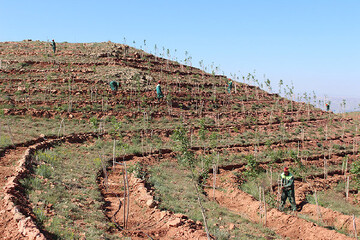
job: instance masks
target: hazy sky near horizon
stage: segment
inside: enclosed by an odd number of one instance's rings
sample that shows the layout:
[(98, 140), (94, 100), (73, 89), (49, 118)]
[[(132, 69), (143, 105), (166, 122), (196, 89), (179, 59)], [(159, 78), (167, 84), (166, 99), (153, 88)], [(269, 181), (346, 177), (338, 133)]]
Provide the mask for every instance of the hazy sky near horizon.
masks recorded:
[[(124, 44), (124, 37), (130, 46), (143, 47), (146, 51), (154, 53), (155, 43), (160, 51), (164, 48), (170, 50), (171, 56), (181, 60), (185, 59), (185, 50), (191, 55), (193, 65), (198, 67), (202, 59), (209, 71), (211, 63), (221, 69), (218, 73), (244, 75), (255, 70), (258, 78), (263, 81), (264, 75), (271, 80), (274, 90), (277, 91), (280, 78), (288, 85), (293, 84), (297, 93), (316, 91), (318, 96), (360, 97), (360, 1), (354, 0), (230, 0), (217, 1), (205, 0), (180, 1), (160, 0), (95, 1), (91, 0), (65, 1), (28, 1), (24, 0), (12, 1), (0, 0), (0, 41), (19, 41), (27, 39), (44, 41), (54, 39), (58, 42), (97, 42), (110, 41)], [(146, 39), (146, 48), (143, 44)]]

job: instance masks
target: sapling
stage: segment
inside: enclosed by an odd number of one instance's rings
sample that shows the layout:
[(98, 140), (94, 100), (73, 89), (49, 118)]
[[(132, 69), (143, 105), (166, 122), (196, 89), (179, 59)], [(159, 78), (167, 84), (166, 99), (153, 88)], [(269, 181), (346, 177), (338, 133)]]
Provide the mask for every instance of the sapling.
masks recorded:
[(101, 163), (105, 179), (104, 177), (104, 185), (107, 193), (108, 191), (108, 177), (106, 167), (102, 157), (102, 155), (103, 154), (99, 153), (99, 156)]
[(349, 158), (347, 154), (343, 160), (342, 167), (342, 172), (345, 177), (346, 171), (347, 173), (348, 162), (348, 158)]
[(356, 155), (357, 151), (357, 147), (356, 149), (357, 145), (357, 141), (354, 137), (353, 142), (353, 155)]
[[(271, 166), (270, 168), (270, 182), (271, 186), (273, 183), (273, 171)], [(273, 193), (273, 189), (274, 188), (270, 187), (271, 191), (271, 193)]]
[(115, 163), (116, 149), (116, 140), (114, 137), (113, 142), (113, 169), (115, 167)]
[[(215, 202), (215, 197), (216, 181), (216, 177), (218, 169), (218, 166), (216, 162), (213, 164), (213, 199)], [(218, 159), (219, 157), (219, 152), (218, 154)]]
[(123, 166), (124, 172), (123, 172), (124, 188), (125, 191), (124, 196), (124, 204), (126, 200), (126, 208), (124, 205), (124, 228), (126, 229), (128, 224), (129, 208), (129, 204), (130, 202), (129, 197), (130, 199), (129, 184), (127, 170), (126, 163), (127, 162), (123, 161)]
[(62, 129), (62, 126), (64, 128), (63, 131), (63, 136), (65, 131), (65, 127), (64, 120), (65, 120), (63, 117), (60, 123), (59, 130), (57, 135), (59, 136), (57, 137), (60, 137), (60, 133)]
[(145, 131), (141, 130), (141, 149), (142, 155), (144, 158), (144, 132)]
[(72, 110), (72, 103), (71, 94), (72, 88), (71, 86), (72, 82), (72, 78), (73, 77), (69, 78), (68, 83), (69, 90), (68, 101), (68, 112), (69, 114)]
[(102, 112), (104, 112), (104, 97), (102, 97), (102, 106), (101, 104), (102, 108)]
[[(269, 79), (267, 79), (266, 78), (265, 83), (269, 92), (272, 93), (271, 83)], [(265, 74), (264, 77), (265, 79)]]
[(281, 93), (281, 88), (284, 83), (283, 80), (280, 79), (279, 84), (279, 96)]
[(14, 146), (15, 145), (14, 142), (12, 133), (11, 128), (9, 124), (10, 123), (7, 123), (8, 131), (12, 145)]
[(92, 103), (93, 100), (93, 89), (91, 86), (90, 91), (90, 99)]
[(325, 129), (325, 139), (327, 142), (328, 138), (328, 124), (326, 124)]
[(266, 206), (265, 193), (264, 188), (266, 187), (260, 186), (259, 187), (259, 202), (260, 200), (259, 210), (260, 220), (262, 225), (266, 226), (267, 211)]
[(279, 176), (277, 182), (277, 199), (278, 207), (280, 210), (281, 202), (281, 194), (280, 189), (281, 189), (283, 185), (282, 186), (282, 181), (280, 175)]
[(322, 219), (321, 211), (320, 210), (318, 201), (316, 188), (313, 187), (312, 184), (305, 179), (305, 182), (309, 184), (310, 188), (312, 189), (314, 193), (313, 194), (316, 206), (317, 211), (318, 219), (321, 223), (323, 222)]
[[(237, 82), (235, 82), (234, 85), (235, 90), (235, 94), (237, 94)], [(237, 81), (239, 81), (239, 77), (236, 77)]]
[(325, 155), (324, 156), (324, 179), (327, 179), (327, 163)]
[(181, 154), (179, 157), (181, 162), (185, 164), (189, 169), (191, 173), (191, 179), (193, 184), (196, 191), (198, 203), (199, 204), (204, 223), (205, 231), (206, 231), (208, 240), (211, 240), (210, 236), (207, 223), (207, 219), (205, 214), (205, 210), (202, 204), (200, 197), (200, 193), (198, 188), (198, 184), (196, 180), (195, 173), (196, 169), (195, 168), (195, 159), (196, 161), (194, 154), (190, 150), (190, 141), (188, 137), (184, 127), (180, 125), (175, 131), (173, 135), (173, 140), (177, 142), (178, 142), (177, 148), (180, 150), (180, 154)]

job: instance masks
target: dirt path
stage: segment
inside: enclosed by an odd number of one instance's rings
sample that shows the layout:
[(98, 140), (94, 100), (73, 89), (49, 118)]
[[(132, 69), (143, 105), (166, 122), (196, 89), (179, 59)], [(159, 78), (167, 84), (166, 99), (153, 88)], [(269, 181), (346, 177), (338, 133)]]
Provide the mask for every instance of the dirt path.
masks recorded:
[(0, 158), (0, 230), (2, 239), (6, 239), (10, 240), (17, 239), (25, 239), (18, 230), (18, 225), (10, 208), (6, 206), (6, 202), (4, 199), (4, 187), (8, 180), (7, 179), (14, 176), (16, 173), (16, 166), (18, 161), (24, 154), (26, 147), (17, 147), (19, 148), (6, 150), (5, 155)]
[[(132, 176), (129, 179), (129, 193), (130, 199), (128, 221), (126, 229), (118, 232), (119, 236), (124, 237), (131, 237), (131, 239), (142, 239), (150, 237), (154, 239), (207, 239), (206, 234), (203, 230), (202, 222), (195, 222), (184, 215), (180, 214), (175, 214), (168, 211), (162, 211), (157, 207), (157, 203), (153, 198), (148, 190), (145, 186), (144, 182)], [(116, 167), (112, 170), (108, 180), (108, 191), (103, 187), (103, 194), (107, 208), (106, 214), (108, 218), (117, 223), (120, 228), (124, 228), (124, 210), (127, 207), (122, 204), (119, 209), (119, 200), (124, 204), (123, 165), (116, 165)], [(137, 156), (134, 159), (128, 162), (128, 164), (136, 162)]]

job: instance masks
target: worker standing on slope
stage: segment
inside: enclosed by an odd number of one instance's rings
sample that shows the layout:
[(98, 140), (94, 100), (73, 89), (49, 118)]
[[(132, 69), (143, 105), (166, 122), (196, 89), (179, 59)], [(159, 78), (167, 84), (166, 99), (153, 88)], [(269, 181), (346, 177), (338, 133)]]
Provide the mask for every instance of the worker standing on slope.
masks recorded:
[(329, 111), (330, 109), (330, 103), (326, 103), (326, 110)]
[(288, 197), (291, 205), (292, 211), (296, 211), (295, 195), (294, 186), (294, 178), (292, 174), (289, 171), (288, 167), (286, 167), (285, 166), (284, 171), (281, 175), (282, 191), (281, 197), (281, 201), (280, 210), (283, 211), (285, 203)]
[(119, 83), (115, 81), (111, 81), (109, 84), (111, 89), (113, 93), (113, 95), (116, 95), (116, 91), (117, 92), (119, 87)]
[(233, 80), (229, 79), (228, 84), (228, 88), (227, 89), (228, 93), (231, 93), (232, 87), (233, 82), (231, 81)]
[(54, 55), (56, 51), (56, 44), (53, 38), (51, 45), (53, 49)]
[(161, 84), (161, 81), (158, 81), (158, 85), (156, 86), (157, 98), (159, 101), (164, 97), (163, 93), (162, 92), (160, 84)]

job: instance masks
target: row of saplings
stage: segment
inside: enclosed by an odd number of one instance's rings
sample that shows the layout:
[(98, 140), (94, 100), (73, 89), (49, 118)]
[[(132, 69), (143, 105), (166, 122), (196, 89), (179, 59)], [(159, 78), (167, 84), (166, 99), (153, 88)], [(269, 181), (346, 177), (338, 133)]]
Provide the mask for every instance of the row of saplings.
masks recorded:
[[(295, 203), (295, 192), (294, 175), (290, 171), (289, 167), (284, 167), (282, 172), (278, 178), (277, 184), (279, 189), (278, 194), (280, 194), (279, 198), (276, 202), (271, 196), (269, 203), (274, 207), (278, 207), (279, 211), (284, 211), (287, 199), (288, 199), (290, 203), (290, 207), (291, 211), (299, 211), (302, 209)], [(238, 178), (238, 182), (241, 184), (254, 180), (260, 176), (260, 174), (265, 172), (263, 168), (261, 168), (253, 157), (254, 156), (246, 156), (248, 162), (246, 166), (246, 170), (242, 173), (234, 173)], [(360, 189), (360, 161), (354, 161), (351, 166), (349, 170), (351, 174), (353, 182), (355, 188)], [(298, 172), (295, 167), (292, 172)], [(301, 169), (304, 170), (304, 166), (300, 166)], [(267, 170), (266, 174), (270, 174)]]

